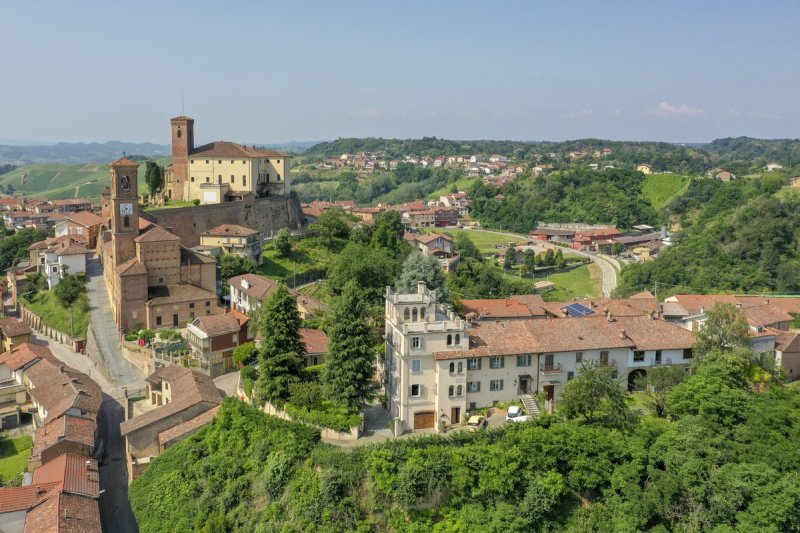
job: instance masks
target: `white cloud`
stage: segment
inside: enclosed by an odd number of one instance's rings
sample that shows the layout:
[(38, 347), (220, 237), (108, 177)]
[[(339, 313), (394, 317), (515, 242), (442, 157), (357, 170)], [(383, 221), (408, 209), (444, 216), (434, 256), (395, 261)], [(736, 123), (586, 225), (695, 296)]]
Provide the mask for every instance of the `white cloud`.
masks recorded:
[(359, 110), (350, 110), (348, 113), (349, 116), (360, 118), (376, 118), (382, 115), (379, 109), (372, 107)]
[(741, 115), (740, 111), (734, 108), (729, 108), (727, 111), (730, 116), (735, 116), (737, 117)]
[(685, 104), (676, 105), (665, 101), (663, 101), (656, 106), (648, 110), (648, 114), (665, 117), (678, 116), (688, 117), (695, 116), (701, 116), (705, 114), (703, 109), (691, 107)]

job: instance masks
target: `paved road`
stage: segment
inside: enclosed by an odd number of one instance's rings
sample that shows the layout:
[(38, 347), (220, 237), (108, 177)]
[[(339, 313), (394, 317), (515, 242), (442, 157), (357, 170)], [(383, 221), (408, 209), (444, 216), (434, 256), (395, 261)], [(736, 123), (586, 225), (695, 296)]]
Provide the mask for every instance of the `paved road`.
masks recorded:
[(104, 400), (99, 415), (99, 435), (104, 444), (99, 470), (101, 492), (99, 502), (101, 523), (103, 531), (118, 533), (138, 533), (138, 527), (128, 499), (128, 482), (125, 452), (125, 439), (121, 436), (119, 426), (124, 417), (124, 411), (122, 405), (114, 398), (104, 394)]
[[(610, 297), (617, 285), (617, 271), (612, 264), (613, 259), (598, 255), (574, 250), (569, 251), (589, 258), (600, 267), (602, 275), (602, 288), (604, 296)], [(514, 237), (527, 239), (529, 236), (507, 232), (473, 228), (468, 231), (491, 233), (494, 234)], [(555, 249), (560, 248), (555, 246), (537, 242), (536, 244), (540, 246), (549, 246)]]

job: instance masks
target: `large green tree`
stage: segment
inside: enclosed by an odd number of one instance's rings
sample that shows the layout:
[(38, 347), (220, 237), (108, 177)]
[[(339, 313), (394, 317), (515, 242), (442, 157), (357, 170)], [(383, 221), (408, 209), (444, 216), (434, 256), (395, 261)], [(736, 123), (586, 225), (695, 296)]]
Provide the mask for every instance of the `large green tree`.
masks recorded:
[(292, 248), (291, 233), (288, 228), (281, 228), (276, 235), (273, 242), (276, 250), (281, 257), (287, 257), (291, 254)]
[(12, 266), (12, 262), (30, 258), (29, 257), (28, 249), (30, 245), (48, 238), (47, 231), (39, 229), (26, 229), (18, 230), (15, 234), (6, 237), (0, 240), (0, 269), (5, 270)]
[(375, 222), (371, 242), (374, 247), (383, 248), (391, 251), (396, 254), (400, 252), (402, 248), (408, 247), (403, 239), (403, 230), (402, 219), (398, 211), (384, 211), (377, 215)]
[(333, 400), (344, 403), (353, 412), (365, 407), (372, 396), (372, 380), (375, 370), (376, 353), (373, 347), (375, 342), (374, 333), (366, 321), (363, 296), (355, 283), (350, 282), (334, 306), (332, 324), (328, 331), (329, 339), (329, 347), (322, 376), (322, 380), (328, 397)]
[(151, 194), (157, 194), (161, 192), (164, 186), (164, 168), (153, 161), (147, 161), (145, 169), (145, 181)]
[(642, 390), (649, 404), (655, 412), (656, 416), (661, 417), (665, 416), (669, 406), (667, 398), (670, 391), (677, 385), (682, 382), (686, 374), (683, 367), (675, 365), (665, 365), (652, 368), (636, 380), (636, 386)]
[(697, 355), (701, 356), (716, 349), (732, 350), (737, 348), (749, 346), (749, 327), (743, 311), (732, 304), (726, 303), (718, 303), (711, 309), (706, 311), (706, 319), (697, 334), (697, 338), (694, 350)]
[(408, 256), (403, 264), (403, 268), (399, 278), (396, 284), (397, 291), (406, 294), (416, 292), (417, 283), (421, 281), (425, 282), (429, 290), (437, 290), (437, 300), (445, 303), (449, 301), (449, 293), (446, 283), (446, 279), (438, 260), (434, 255), (425, 255), (420, 252), (414, 252)]
[(559, 405), (561, 410), (567, 418), (576, 418), (591, 422), (605, 420), (616, 423), (624, 421), (630, 412), (625, 402), (625, 394), (619, 382), (613, 376), (609, 369), (601, 368), (591, 364), (584, 364), (578, 376), (568, 382), (564, 387)]
[(306, 351), (299, 334), (301, 322), (295, 298), (291, 296), (285, 284), (280, 283), (275, 291), (270, 295), (256, 314), (257, 328), (263, 339), (261, 348), (258, 355), (258, 378), (255, 385), (256, 400), (260, 403), (266, 401), (279, 402), (289, 397), (289, 385), (299, 381), (303, 367), (302, 361)]

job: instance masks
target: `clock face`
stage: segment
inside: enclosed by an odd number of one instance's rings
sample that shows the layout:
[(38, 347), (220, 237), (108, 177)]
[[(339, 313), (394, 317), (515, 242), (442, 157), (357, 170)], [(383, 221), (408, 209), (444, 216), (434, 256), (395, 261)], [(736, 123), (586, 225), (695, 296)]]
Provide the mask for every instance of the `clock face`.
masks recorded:
[(131, 203), (124, 203), (120, 204), (120, 214), (123, 215), (131, 215), (133, 212), (133, 207)]

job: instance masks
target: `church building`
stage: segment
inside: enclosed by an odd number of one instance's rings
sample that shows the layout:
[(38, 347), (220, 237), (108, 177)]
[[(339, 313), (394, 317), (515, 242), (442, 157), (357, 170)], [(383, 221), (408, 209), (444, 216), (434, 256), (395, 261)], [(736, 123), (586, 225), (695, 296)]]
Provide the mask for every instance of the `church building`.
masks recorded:
[(267, 150), (226, 141), (216, 141), (198, 147), (194, 146), (194, 119), (186, 116), (171, 118), (172, 144), (172, 165), (166, 169), (164, 193), (168, 199), (191, 201), (197, 200), (201, 204), (214, 204), (243, 199), (251, 195), (257, 198), (272, 196), (288, 196), (290, 191), (289, 175), (290, 167), (290, 156), (282, 152)]
[(118, 327), (129, 331), (140, 325), (152, 329), (181, 328), (198, 317), (220, 313), (222, 309), (218, 306), (216, 292), (216, 263), (214, 259), (197, 253), (182, 245), (180, 238), (170, 231), (139, 216), (137, 175), (139, 163), (124, 157), (110, 164), (111, 185), (102, 195), (103, 240), (97, 247), (104, 267), (104, 277), (113, 314)]

